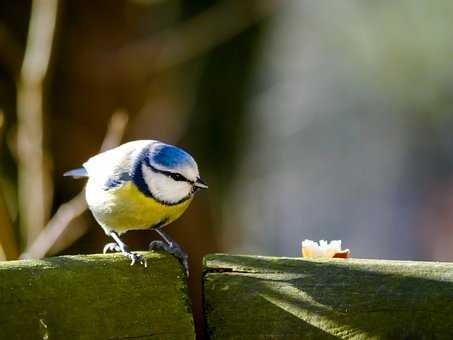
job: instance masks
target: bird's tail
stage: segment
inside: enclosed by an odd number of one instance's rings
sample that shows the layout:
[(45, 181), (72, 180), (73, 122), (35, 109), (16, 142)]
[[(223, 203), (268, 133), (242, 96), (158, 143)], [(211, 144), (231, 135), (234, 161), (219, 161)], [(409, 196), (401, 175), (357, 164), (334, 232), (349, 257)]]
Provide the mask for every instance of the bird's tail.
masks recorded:
[(88, 177), (88, 174), (85, 168), (83, 167), (82, 167), (68, 171), (63, 174), (63, 176), (71, 176), (74, 178), (79, 178)]

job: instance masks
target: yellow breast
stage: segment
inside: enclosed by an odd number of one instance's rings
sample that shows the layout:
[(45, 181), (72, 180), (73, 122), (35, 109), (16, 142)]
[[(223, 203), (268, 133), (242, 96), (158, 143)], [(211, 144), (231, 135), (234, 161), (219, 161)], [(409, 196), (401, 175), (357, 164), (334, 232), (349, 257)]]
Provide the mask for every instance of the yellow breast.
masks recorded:
[(192, 197), (181, 203), (176, 205), (164, 205), (149, 197), (140, 192), (136, 186), (131, 182), (127, 182), (123, 185), (117, 188), (105, 190), (88, 181), (86, 191), (86, 196), (89, 207), (97, 221), (106, 231), (113, 230), (121, 233), (128, 230), (141, 229), (147, 229), (161, 222), (168, 224), (180, 217), (190, 204)]

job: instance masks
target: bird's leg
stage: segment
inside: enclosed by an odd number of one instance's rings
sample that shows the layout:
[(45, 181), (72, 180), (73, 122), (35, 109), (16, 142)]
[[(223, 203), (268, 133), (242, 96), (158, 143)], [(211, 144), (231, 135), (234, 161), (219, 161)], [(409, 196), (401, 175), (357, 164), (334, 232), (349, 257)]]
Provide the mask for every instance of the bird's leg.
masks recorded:
[(180, 245), (176, 242), (166, 233), (162, 229), (162, 227), (156, 227), (152, 229), (157, 232), (161, 236), (165, 242), (158, 240), (152, 241), (149, 245), (149, 250), (163, 250), (168, 252), (172, 254), (178, 258), (184, 267), (186, 272), (186, 275), (189, 276), (188, 261), (188, 256), (186, 252), (182, 249)]
[(109, 236), (113, 238), (116, 243), (109, 243), (104, 246), (103, 252), (104, 254), (108, 252), (109, 251), (113, 251), (120, 252), (126, 256), (131, 259), (131, 266), (135, 264), (137, 262), (143, 264), (146, 268), (147, 266), (147, 262), (145, 258), (143, 256), (136, 253), (130, 251), (127, 245), (120, 239), (118, 234), (116, 232), (112, 231), (110, 233), (109, 231)]

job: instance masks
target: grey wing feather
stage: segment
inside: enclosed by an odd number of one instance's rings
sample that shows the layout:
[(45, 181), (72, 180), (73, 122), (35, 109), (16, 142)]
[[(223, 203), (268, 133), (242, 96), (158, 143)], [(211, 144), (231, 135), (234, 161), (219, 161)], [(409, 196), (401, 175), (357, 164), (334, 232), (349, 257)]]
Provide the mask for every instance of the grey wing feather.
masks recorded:
[(88, 177), (88, 173), (86, 169), (83, 167), (82, 167), (68, 171), (63, 174), (63, 176), (71, 176), (75, 178), (79, 178)]

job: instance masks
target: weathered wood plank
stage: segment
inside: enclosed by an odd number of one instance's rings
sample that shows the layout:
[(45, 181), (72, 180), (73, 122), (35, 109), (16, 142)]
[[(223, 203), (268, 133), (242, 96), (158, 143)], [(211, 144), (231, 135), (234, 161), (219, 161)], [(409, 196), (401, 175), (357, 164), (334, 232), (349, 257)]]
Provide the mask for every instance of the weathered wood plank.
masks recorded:
[(0, 262), (0, 339), (195, 339), (194, 329), (185, 276), (178, 261), (172, 255), (153, 253), (143, 253), (148, 260), (148, 269), (140, 265), (130, 266), (130, 261), (120, 254), (76, 256), (66, 256), (35, 260)]
[(212, 339), (255, 339), (260, 338), (291, 339), (368, 338), (391, 339), (453, 339), (453, 263), (344, 259), (322, 260), (309, 260), (298, 258), (282, 258), (247, 256), (209, 255), (204, 259), (204, 302), (208, 336)]

